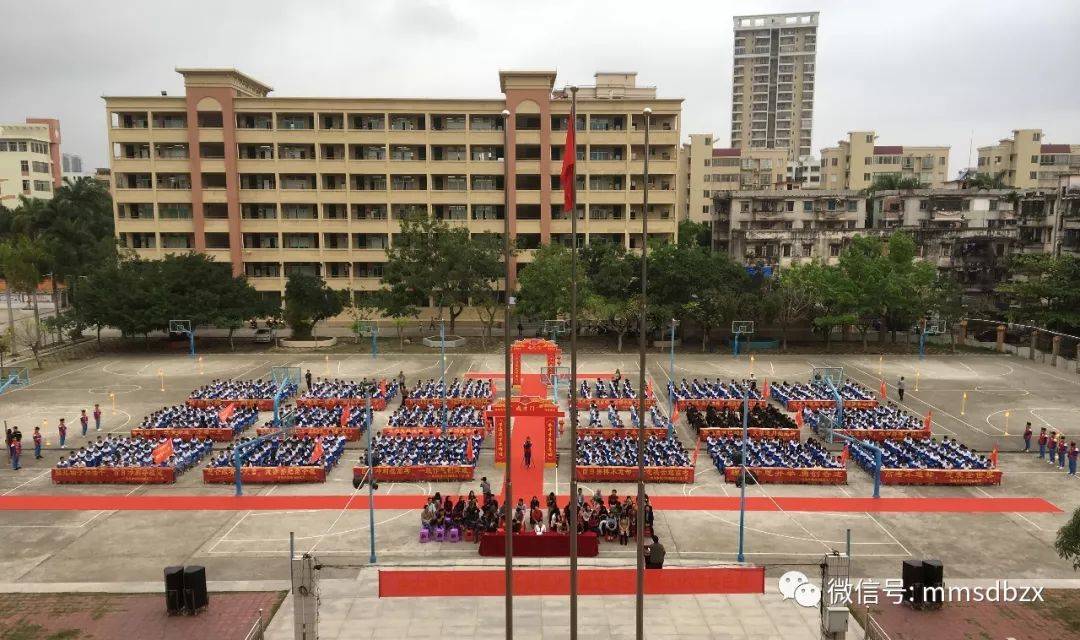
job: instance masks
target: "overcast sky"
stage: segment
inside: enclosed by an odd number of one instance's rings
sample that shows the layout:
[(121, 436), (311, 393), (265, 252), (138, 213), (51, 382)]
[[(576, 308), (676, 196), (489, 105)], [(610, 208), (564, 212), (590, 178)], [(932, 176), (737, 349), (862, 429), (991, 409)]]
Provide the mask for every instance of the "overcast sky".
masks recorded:
[(20, 122), (27, 116), (60, 118), (64, 151), (81, 154), (88, 167), (108, 166), (103, 95), (182, 94), (178, 66), (235, 67), (272, 87), (279, 96), (499, 97), (497, 70), (513, 68), (557, 69), (557, 84), (590, 84), (595, 70), (637, 70), (639, 83), (658, 86), (660, 96), (685, 98), (682, 132), (715, 132), (726, 145), (730, 120), (733, 14), (820, 10), (813, 146), (815, 155), (851, 130), (876, 129), (881, 144), (950, 144), (952, 173), (967, 165), (971, 138), (976, 148), (1007, 136), (1013, 128), (1040, 127), (1050, 142), (1080, 143), (1080, 7), (1078, 0), (978, 1), (920, 0), (817, 0), (764, 2), (583, 0), (426, 0), (250, 1), (228, 0), (168, 2), (35, 0), (6, 10), (0, 50), (0, 122)]

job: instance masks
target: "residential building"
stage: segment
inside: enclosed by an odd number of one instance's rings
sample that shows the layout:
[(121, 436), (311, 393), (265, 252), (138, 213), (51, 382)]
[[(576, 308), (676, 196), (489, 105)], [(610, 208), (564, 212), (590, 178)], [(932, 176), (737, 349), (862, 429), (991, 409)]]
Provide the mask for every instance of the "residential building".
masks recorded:
[(808, 190), (821, 188), (821, 161), (812, 156), (803, 156), (788, 162), (787, 168), (787, 184), (790, 189)]
[(1057, 192), (1056, 211), (1057, 230), (1054, 243), (1054, 254), (1059, 255), (1068, 255), (1080, 257), (1080, 175), (1060, 176)]
[(838, 146), (821, 149), (821, 188), (828, 189), (862, 190), (871, 186), (877, 176), (891, 174), (901, 178), (917, 178), (923, 187), (943, 187), (947, 179), (949, 146), (883, 146), (875, 144), (878, 135), (873, 131), (854, 131), (848, 133), (848, 139), (839, 141)]
[(75, 154), (63, 153), (61, 157), (62, 173), (62, 177), (80, 177), (84, 175), (83, 165), (81, 156)]
[(680, 214), (683, 218), (708, 224), (712, 222), (714, 198), (725, 192), (757, 190), (772, 190), (784, 188), (787, 153), (784, 149), (726, 148), (714, 148), (715, 137), (709, 134), (690, 134), (688, 143), (681, 145), (679, 160), (681, 187), (679, 192), (681, 200)]
[(970, 295), (989, 296), (1005, 276), (1007, 258), (1020, 250), (1022, 234), (1032, 232), (1020, 222), (1021, 202), (1012, 190), (1000, 190), (931, 188), (909, 190), (876, 192), (871, 199), (871, 215), (874, 228), (885, 232), (904, 231), (911, 234), (916, 243), (920, 257), (936, 265), (940, 271), (952, 273)]
[(803, 190), (785, 191), (736, 191), (716, 197), (713, 231), (714, 249), (725, 250), (735, 259), (749, 264), (786, 265), (802, 260), (817, 259), (834, 264), (855, 233), (866, 232), (866, 199), (857, 191)]
[[(499, 74), (501, 95), (477, 99), (272, 97), (270, 87), (233, 69), (177, 69), (184, 79), (185, 96), (106, 97), (117, 235), (122, 244), (149, 258), (192, 249), (229, 263), (270, 298), (278, 297), (290, 272), (322, 275), (332, 287), (364, 293), (378, 288), (387, 246), (392, 246), (405, 216), (428, 215), (479, 233), (502, 234), (506, 216), (523, 264), (542, 243), (571, 241), (569, 213), (562, 210), (561, 162), (571, 101), (568, 90), (554, 91), (555, 71), (504, 71)], [(577, 97), (577, 210), (580, 238), (584, 243), (609, 242), (639, 249), (646, 153), (649, 158), (650, 240), (671, 241), (676, 236), (677, 157), (682, 99), (659, 98), (655, 87), (638, 86), (635, 73), (596, 73), (594, 86), (580, 87)], [(645, 108), (652, 109), (650, 147), (645, 149)], [(513, 112), (504, 132), (503, 109)]]
[(1007, 186), (1020, 189), (1041, 188), (1053, 190), (1057, 188), (1060, 176), (1080, 173), (1080, 144), (1052, 144), (1045, 141), (1042, 129), (1018, 129), (1012, 131), (1012, 137), (1001, 139), (998, 144), (978, 148), (978, 158), (976, 170), (980, 173), (1001, 177), (1003, 183)]
[(54, 190), (61, 185), (60, 147), (60, 134), (59, 121), (54, 119), (27, 118), (25, 123), (0, 124), (0, 204), (13, 207), (20, 196), (43, 199), (52, 199)]
[(730, 146), (736, 148), (784, 148), (792, 158), (811, 155), (818, 12), (734, 16), (734, 58)]

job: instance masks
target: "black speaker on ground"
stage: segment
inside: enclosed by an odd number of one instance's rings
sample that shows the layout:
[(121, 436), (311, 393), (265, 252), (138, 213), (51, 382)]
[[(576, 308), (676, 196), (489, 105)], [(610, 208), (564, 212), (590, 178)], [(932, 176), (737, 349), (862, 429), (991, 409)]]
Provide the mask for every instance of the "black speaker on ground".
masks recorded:
[(169, 566), (164, 569), (165, 595), (168, 615), (175, 615), (183, 613), (185, 608), (183, 596), (184, 580), (184, 568), (181, 566)]
[(934, 608), (939, 608), (943, 604), (944, 594), (939, 588), (943, 587), (943, 563), (939, 560), (923, 560), (923, 582), (926, 588), (924, 596), (926, 606)]
[(904, 560), (902, 564), (902, 583), (905, 599), (909, 602), (916, 603), (916, 597), (921, 603), (923, 575), (923, 562), (919, 560)]
[(183, 571), (184, 591), (185, 596), (184, 601), (189, 612), (194, 613), (208, 606), (209, 602), (207, 589), (205, 567), (196, 565), (185, 566)]

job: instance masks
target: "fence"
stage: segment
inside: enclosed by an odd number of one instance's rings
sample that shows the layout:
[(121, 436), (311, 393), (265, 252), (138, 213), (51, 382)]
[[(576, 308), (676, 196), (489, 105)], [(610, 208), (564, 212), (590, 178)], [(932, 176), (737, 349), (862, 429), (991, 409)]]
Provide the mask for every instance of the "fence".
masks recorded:
[(265, 623), (263, 619), (263, 610), (260, 608), (258, 612), (258, 616), (253, 623), (248, 632), (244, 637), (244, 640), (264, 640)]
[(864, 640), (892, 640), (889, 636), (871, 614), (869, 606), (867, 606), (864, 612), (863, 618), (861, 622), (864, 630)]
[(958, 342), (970, 346), (980, 346), (1003, 353), (1009, 353), (1024, 358), (1080, 373), (1080, 337), (1029, 325), (976, 318), (965, 318), (960, 323)]

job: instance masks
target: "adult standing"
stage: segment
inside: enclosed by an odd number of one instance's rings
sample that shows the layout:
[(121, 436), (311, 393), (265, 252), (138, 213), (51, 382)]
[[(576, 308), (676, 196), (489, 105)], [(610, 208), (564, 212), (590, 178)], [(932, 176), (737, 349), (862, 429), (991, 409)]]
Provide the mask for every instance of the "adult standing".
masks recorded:
[(310, 369), (307, 369), (305, 375), (305, 379), (308, 391), (310, 392), (312, 388), (312, 375)]
[(32, 436), (33, 441), (34, 445), (35, 459), (42, 459), (41, 451), (42, 445), (42, 436), (40, 432), (40, 427), (35, 426)]
[(905, 386), (905, 379), (902, 375), (899, 379), (897, 386), (899, 399), (901, 402), (904, 400)]
[(644, 549), (645, 559), (645, 567), (651, 569), (662, 569), (666, 554), (666, 550), (659, 540), (655, 533), (652, 537), (652, 544), (648, 546)]
[(532, 464), (532, 446), (531, 437), (527, 436), (523, 446), (524, 468), (531, 468)]

